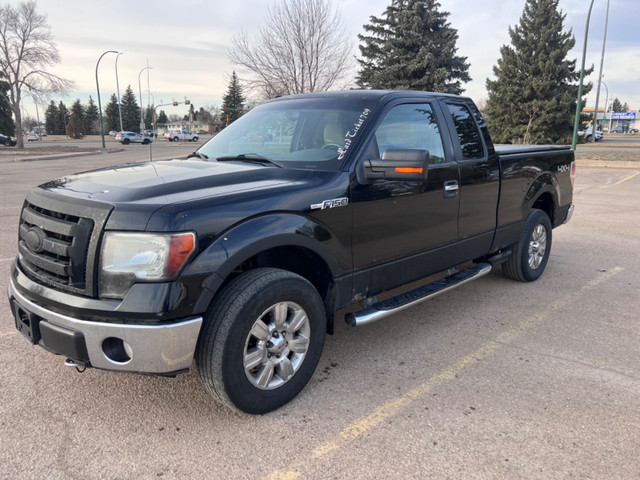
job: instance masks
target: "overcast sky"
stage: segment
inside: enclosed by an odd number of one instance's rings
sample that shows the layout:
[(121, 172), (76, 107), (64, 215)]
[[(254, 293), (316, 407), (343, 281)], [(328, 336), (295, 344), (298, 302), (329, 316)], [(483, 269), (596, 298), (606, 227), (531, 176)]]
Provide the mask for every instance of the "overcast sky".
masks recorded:
[[(98, 58), (106, 49), (124, 52), (117, 61), (121, 95), (129, 84), (138, 97), (138, 74), (148, 63), (150, 91), (156, 104), (189, 98), (196, 108), (207, 105), (219, 106), (234, 67), (226, 58), (233, 36), (243, 30), (250, 35), (258, 33), (271, 0), (200, 1), (196, 0), (108, 1), (39, 0), (38, 10), (46, 15), (62, 57), (54, 72), (75, 82), (75, 89), (67, 98), (53, 97), (55, 101), (63, 100), (68, 106), (79, 97), (84, 104), (90, 94), (96, 99), (95, 67)], [(508, 27), (518, 24), (525, 0), (440, 0), (443, 10), (450, 12), (449, 20), (452, 27), (458, 30), (458, 54), (469, 58), (471, 81), (464, 86), (466, 95), (479, 102), (487, 99), (485, 83), (498, 59), (501, 45), (510, 43)], [(603, 77), (611, 98), (615, 96), (635, 109), (640, 108), (640, 37), (637, 33), (640, 16), (640, 0), (611, 0)], [(353, 39), (354, 56), (358, 53), (357, 36), (371, 15), (380, 16), (391, 0), (343, 0), (333, 1)], [(571, 29), (576, 37), (576, 45), (569, 56), (580, 64), (589, 0), (560, 0), (560, 8), (566, 14), (565, 29)], [(595, 0), (591, 19), (586, 66), (595, 65), (595, 71), (588, 80), (595, 81), (600, 64), (607, 0)], [(99, 78), (103, 106), (116, 91), (115, 54), (107, 54), (100, 63)], [(143, 105), (147, 104), (147, 76), (145, 71), (142, 76)], [(165, 108), (166, 113), (187, 113), (183, 106)], [(34, 105), (27, 102), (24, 107), (29, 115), (35, 116)], [(588, 106), (594, 107), (595, 87), (588, 98)], [(606, 91), (603, 87), (599, 106), (604, 106)]]

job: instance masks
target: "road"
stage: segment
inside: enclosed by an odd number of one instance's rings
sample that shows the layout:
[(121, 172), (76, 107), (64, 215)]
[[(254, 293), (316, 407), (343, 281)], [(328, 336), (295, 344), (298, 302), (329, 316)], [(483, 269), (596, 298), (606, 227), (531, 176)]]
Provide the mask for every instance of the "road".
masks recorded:
[[(588, 168), (578, 170), (575, 198), (577, 208), (572, 222), (555, 230), (551, 258), (543, 278), (531, 284), (512, 282), (497, 272), (375, 324), (355, 330), (338, 321), (335, 335), (328, 337), (317, 372), (300, 396), (280, 410), (263, 416), (239, 415), (219, 406), (203, 390), (194, 371), (173, 379), (89, 370), (81, 375), (63, 365), (63, 359), (29, 344), (14, 328), (5, 294), (0, 297), (0, 479), (353, 479), (640, 479), (640, 341), (638, 284), (640, 267), (640, 169)], [(134, 145), (122, 152), (63, 159), (0, 164), (0, 180), (4, 200), (0, 208), (0, 289), (6, 293), (10, 264), (16, 252), (16, 233), (21, 203), (30, 186), (64, 174), (144, 158)]]

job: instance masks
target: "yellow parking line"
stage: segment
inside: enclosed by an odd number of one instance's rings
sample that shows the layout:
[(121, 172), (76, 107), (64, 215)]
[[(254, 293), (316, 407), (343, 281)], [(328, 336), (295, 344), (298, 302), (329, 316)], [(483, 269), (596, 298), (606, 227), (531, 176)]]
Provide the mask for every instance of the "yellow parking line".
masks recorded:
[[(532, 315), (513, 328), (505, 331), (470, 354), (451, 365), (432, 378), (401, 396), (391, 400), (376, 408), (369, 414), (346, 427), (334, 438), (312, 450), (309, 460), (314, 461), (322, 458), (335, 451), (343, 448), (387, 419), (397, 414), (408, 406), (416, 399), (428, 393), (436, 387), (452, 379), (464, 369), (484, 359), (501, 347), (511, 343), (519, 338), (530, 329), (540, 324), (555, 311), (579, 299), (589, 290), (607, 281), (615, 275), (623, 271), (624, 267), (616, 267), (611, 270), (599, 275), (579, 289), (563, 297), (545, 309)], [(290, 467), (287, 471), (276, 471), (269, 476), (267, 480), (295, 480), (301, 476), (304, 468), (309, 466), (309, 462), (304, 461)]]
[(7, 336), (13, 335), (19, 333), (18, 331), (12, 331), (8, 332), (0, 333), (0, 338)]
[(638, 172), (634, 174), (629, 176), (629, 177), (623, 179), (614, 184), (614, 186), (622, 183), (632, 179), (633, 178), (639, 175), (640, 175), (640, 172)]

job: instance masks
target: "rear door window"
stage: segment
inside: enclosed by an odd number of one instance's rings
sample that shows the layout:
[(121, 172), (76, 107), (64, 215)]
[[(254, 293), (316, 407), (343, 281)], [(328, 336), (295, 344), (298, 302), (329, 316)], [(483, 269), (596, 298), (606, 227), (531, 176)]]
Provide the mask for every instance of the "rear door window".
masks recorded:
[(452, 116), (455, 127), (459, 140), (462, 152), (462, 159), (479, 159), (484, 157), (485, 153), (478, 127), (475, 122), (472, 114), (466, 105), (461, 104), (447, 103), (447, 106)]

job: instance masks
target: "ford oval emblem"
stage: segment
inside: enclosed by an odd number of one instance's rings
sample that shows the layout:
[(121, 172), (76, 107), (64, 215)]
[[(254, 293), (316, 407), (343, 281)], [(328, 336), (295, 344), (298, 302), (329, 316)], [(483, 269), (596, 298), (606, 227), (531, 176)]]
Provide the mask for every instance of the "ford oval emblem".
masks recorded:
[(38, 227), (31, 227), (24, 236), (24, 240), (26, 244), (30, 251), (34, 253), (39, 253), (43, 251), (44, 243), (46, 236), (44, 231)]

